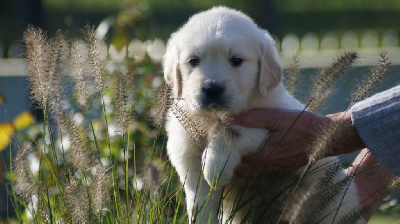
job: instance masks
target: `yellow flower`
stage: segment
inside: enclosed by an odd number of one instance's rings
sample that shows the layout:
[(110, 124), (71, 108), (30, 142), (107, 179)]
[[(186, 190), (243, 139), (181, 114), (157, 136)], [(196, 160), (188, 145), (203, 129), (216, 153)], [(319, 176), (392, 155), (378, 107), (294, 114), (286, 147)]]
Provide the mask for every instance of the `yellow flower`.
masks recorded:
[(13, 124), (16, 130), (19, 130), (27, 127), (32, 124), (33, 124), (34, 120), (34, 119), (33, 115), (29, 112), (24, 112), (20, 114), (13, 120)]
[(0, 151), (4, 150), (10, 143), (15, 132), (16, 131), (27, 127), (32, 124), (33, 124), (34, 120), (33, 115), (29, 112), (23, 112), (20, 114), (11, 122), (0, 123)]
[(4, 150), (10, 143), (15, 132), (15, 128), (13, 124), (11, 122), (8, 122), (0, 124), (0, 151)]

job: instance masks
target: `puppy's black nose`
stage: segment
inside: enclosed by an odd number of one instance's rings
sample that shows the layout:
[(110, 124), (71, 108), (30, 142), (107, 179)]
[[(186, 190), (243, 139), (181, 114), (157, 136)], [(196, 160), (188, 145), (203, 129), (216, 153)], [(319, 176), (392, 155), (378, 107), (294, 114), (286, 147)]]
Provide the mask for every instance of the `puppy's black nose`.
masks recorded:
[(202, 90), (204, 94), (205, 94), (207, 98), (211, 99), (215, 99), (219, 97), (224, 91), (224, 90), (223, 86), (217, 84), (213, 84), (213, 83), (211, 84), (207, 84), (202, 87)]

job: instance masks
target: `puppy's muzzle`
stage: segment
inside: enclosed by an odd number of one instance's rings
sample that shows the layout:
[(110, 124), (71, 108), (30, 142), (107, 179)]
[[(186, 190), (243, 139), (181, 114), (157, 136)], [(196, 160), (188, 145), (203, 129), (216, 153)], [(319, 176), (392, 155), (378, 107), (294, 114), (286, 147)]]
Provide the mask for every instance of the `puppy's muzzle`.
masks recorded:
[(225, 89), (222, 85), (214, 83), (210, 83), (208, 84), (204, 84), (202, 88), (202, 101), (201, 103), (203, 108), (210, 107), (224, 107), (226, 102), (226, 100), (224, 96)]

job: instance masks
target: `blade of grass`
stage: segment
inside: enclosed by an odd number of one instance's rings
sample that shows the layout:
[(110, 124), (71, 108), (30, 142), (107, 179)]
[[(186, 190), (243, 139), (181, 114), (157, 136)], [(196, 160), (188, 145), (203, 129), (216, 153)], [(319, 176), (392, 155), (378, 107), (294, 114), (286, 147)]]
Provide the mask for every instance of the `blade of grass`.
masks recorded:
[[(127, 201), (126, 205), (127, 223), (130, 223), (130, 215), (129, 208), (130, 210), (129, 201), (130, 201), (129, 198), (129, 160), (128, 155), (130, 139), (130, 130), (128, 127), (127, 140), (126, 144), (125, 158), (126, 161), (125, 166), (125, 183), (126, 201)], [(124, 137), (123, 138), (124, 140)]]

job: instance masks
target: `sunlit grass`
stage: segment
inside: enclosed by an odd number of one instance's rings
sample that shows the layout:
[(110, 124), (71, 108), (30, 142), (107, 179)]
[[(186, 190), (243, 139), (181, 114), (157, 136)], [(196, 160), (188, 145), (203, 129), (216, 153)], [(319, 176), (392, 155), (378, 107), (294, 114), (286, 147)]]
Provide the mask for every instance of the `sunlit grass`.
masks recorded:
[[(30, 134), (24, 140), (31, 143), (27, 149), (15, 143), (10, 146), (10, 150), (23, 148), (22, 155), (13, 163), (17, 168), (7, 176), (13, 183), (8, 190), (12, 195), (14, 208), (19, 222), (45, 223), (57, 223), (61, 222), (76, 223), (186, 223), (188, 220), (183, 189), (178, 177), (165, 154), (165, 138), (162, 128), (163, 119), (154, 125), (149, 115), (154, 114), (156, 110), (169, 110), (170, 101), (156, 109), (150, 101), (157, 95), (156, 90), (160, 87), (161, 65), (147, 57), (141, 64), (129, 61), (125, 64), (118, 64), (106, 59), (107, 52), (102, 52), (102, 40), (94, 39), (94, 29), (88, 26), (85, 30), (86, 38), (82, 48), (86, 52), (78, 52), (76, 42), (71, 43), (60, 33), (53, 39), (47, 37), (46, 32), (30, 27), (25, 34), (31, 86), (34, 99), (44, 111), (43, 122), (34, 127), (39, 132), (34, 135)], [(181, 108), (176, 108), (176, 116), (180, 116), (183, 124), (192, 128), (194, 124)], [(39, 169), (32, 170), (28, 164), (33, 160), (39, 161)], [(193, 133), (195, 139), (203, 139), (204, 130)], [(325, 147), (315, 149), (315, 158), (319, 158)], [(304, 215), (309, 207), (300, 205)], [(79, 88), (62, 89), (66, 86), (79, 86)], [(322, 186), (316, 196), (324, 194)], [(321, 198), (309, 197), (312, 202)], [(319, 203), (312, 203), (320, 209)], [(72, 51), (64, 51), (71, 46)], [(334, 170), (342, 169), (339, 165)], [(321, 94), (313, 93), (316, 97)]]
[(400, 224), (400, 216), (389, 215), (380, 213), (381, 212), (375, 212), (368, 223), (371, 224)]

